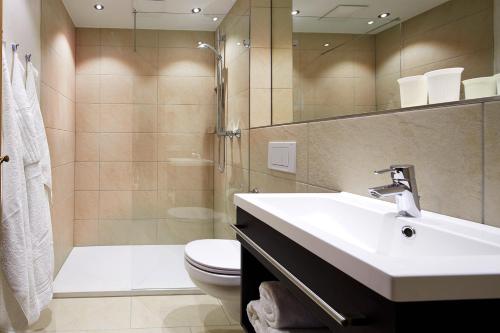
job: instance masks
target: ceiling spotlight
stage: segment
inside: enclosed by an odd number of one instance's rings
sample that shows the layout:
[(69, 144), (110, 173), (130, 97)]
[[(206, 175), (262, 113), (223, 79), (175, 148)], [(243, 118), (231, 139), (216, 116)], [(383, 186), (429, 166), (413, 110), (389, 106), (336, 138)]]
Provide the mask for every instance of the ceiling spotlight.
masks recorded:
[(215, 22), (218, 21), (219, 18), (217, 17), (213, 17), (212, 20), (213, 21)]
[(292, 10), (291, 15), (295, 16), (299, 14), (301, 12), (298, 10)]
[(370, 25), (374, 24), (374, 21), (372, 20), (368, 22), (368, 25)]
[(330, 43), (326, 43), (322, 45), (325, 47), (329, 47), (330, 45)]
[(192, 11), (192, 13), (197, 14), (195, 13), (200, 13), (202, 11), (201, 8), (196, 7), (198, 8), (194, 8), (190, 11)]
[(94, 7), (95, 9), (100, 11), (104, 9), (104, 6), (101, 4), (95, 4)]
[(377, 16), (380, 18), (385, 18), (391, 15), (390, 14), (389, 12), (385, 12), (387, 13), (382, 13)]

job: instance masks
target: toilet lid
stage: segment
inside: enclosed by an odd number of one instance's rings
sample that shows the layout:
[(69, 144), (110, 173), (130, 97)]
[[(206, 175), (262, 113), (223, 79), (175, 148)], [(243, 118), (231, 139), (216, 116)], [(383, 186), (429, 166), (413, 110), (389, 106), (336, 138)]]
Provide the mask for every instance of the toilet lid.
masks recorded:
[(232, 240), (208, 239), (206, 240), (198, 240), (188, 243), (185, 247), (185, 251), (186, 259), (201, 269), (220, 274), (239, 274), (241, 266), (240, 253), (240, 242)]

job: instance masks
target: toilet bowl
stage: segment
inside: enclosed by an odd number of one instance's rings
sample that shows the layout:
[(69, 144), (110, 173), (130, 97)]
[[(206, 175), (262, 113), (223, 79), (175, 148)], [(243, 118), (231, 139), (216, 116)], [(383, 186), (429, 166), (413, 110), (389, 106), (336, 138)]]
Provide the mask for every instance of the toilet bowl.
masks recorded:
[(234, 240), (207, 239), (193, 241), (187, 244), (185, 248), (184, 262), (186, 270), (194, 284), (203, 292), (220, 300), (226, 312), (231, 319), (239, 323), (240, 319), (240, 297), (241, 275), (240, 244)]

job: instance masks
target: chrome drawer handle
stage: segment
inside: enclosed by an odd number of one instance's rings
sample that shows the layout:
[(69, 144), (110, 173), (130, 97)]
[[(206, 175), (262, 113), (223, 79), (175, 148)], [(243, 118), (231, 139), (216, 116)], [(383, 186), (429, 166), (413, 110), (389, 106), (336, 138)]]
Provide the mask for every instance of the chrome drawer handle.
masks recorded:
[(273, 266), (279, 271), (314, 302), (319, 306), (334, 320), (343, 327), (352, 325), (354, 319), (361, 319), (359, 318), (349, 318), (339, 312), (333, 308), (303, 283), (283, 266), (241, 231), (236, 225), (230, 224), (231, 227), (236, 233), (240, 237), (251, 246)]

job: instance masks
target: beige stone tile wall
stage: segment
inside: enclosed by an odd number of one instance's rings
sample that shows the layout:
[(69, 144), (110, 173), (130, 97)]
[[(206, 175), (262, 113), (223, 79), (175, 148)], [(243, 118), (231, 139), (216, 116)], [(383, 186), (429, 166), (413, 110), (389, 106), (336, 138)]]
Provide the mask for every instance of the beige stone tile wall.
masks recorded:
[(214, 76), (214, 56), (210, 51), (197, 48), (197, 41), (214, 43), (214, 33), (201, 31), (165, 31), (139, 30), (137, 38), (137, 52), (134, 51), (134, 39), (132, 30), (107, 29), (77, 29), (76, 106), (75, 220), (75, 245), (158, 244), (182, 244), (194, 239), (213, 237), (213, 140), (215, 109)]
[[(285, 112), (281, 109), (285, 104), (284, 100), (273, 102), (273, 124), (286, 122), (311, 120), (360, 113), (376, 111), (375, 80), (375, 37), (371, 35), (332, 34), (326, 33), (293, 33), (293, 120), (286, 115), (283, 122), (274, 122), (275, 118), (283, 116)], [(287, 56), (273, 58), (273, 71), (279, 71), (282, 66), (288, 67)], [(292, 82), (292, 78), (287, 78), (282, 81)], [(281, 108), (274, 108), (275, 104), (281, 105)], [(290, 97), (285, 101), (292, 101)], [(289, 74), (291, 70), (285, 69)], [(326, 48), (324, 44), (330, 44)]]
[[(416, 175), (423, 209), (478, 222), (483, 220), (482, 196), (483, 166), (482, 158), (483, 104), (473, 104), (465, 106), (412, 111), (309, 123), (252, 129), (250, 135), (250, 188), (258, 187), (262, 192), (305, 192), (346, 191), (366, 196), (368, 187), (390, 183), (389, 177), (373, 175), (373, 170), (385, 168), (392, 164), (412, 164), (416, 166)], [(289, 174), (267, 169), (267, 142), (273, 140), (297, 142), (297, 174)], [(486, 170), (491, 173), (485, 180), (495, 179), (496, 145), (498, 128), (487, 126), (487, 145), (489, 153), (486, 160), (491, 159), (491, 167)], [(498, 188), (493, 181), (490, 188), (491, 208), (490, 215), (492, 219), (498, 202)], [(495, 119), (499, 106), (491, 104), (487, 117), (491, 118), (489, 123), (496, 124)]]
[(74, 185), (75, 131), (75, 28), (61, 0), (42, 0), (42, 34), (42, 62), (40, 92), (41, 104), (51, 156), (53, 185), (52, 218), (55, 254), (55, 272), (59, 270), (73, 246)]
[(484, 118), (484, 204), (484, 219), (485, 223), (493, 226), (500, 227), (500, 139), (500, 102), (485, 103)]
[(406, 76), (419, 75), (432, 70), (450, 67), (464, 67), (463, 79), (492, 75), (494, 71), (494, 43), (493, 0), (452, 0), (402, 23), (400, 27), (396, 27), (377, 35), (377, 105), (379, 110), (386, 110), (400, 107), (399, 94), (399, 88), (396, 81), (399, 76)]
[[(254, 44), (261, 45), (258, 38), (252, 41), (252, 48), (246, 48), (243, 44), (244, 40), (250, 40), (250, 22), (251, 12), (253, 17), (254, 9), (258, 10), (262, 8), (253, 8), (251, 0), (238, 0), (220, 25), (219, 31), (226, 36), (225, 49), (225, 67), (227, 75), (226, 125), (228, 129), (239, 128), (243, 131), (240, 139), (234, 138), (225, 140), (226, 150), (226, 161), (224, 173), (219, 172), (214, 166), (214, 230), (216, 238), (234, 238), (234, 234), (229, 227), (229, 223), (235, 223), (235, 209), (233, 203), (233, 194), (243, 192), (248, 192), (249, 155), (250, 98), (251, 94), (251, 82), (262, 78), (253, 70), (254, 77), (250, 78), (250, 58), (261, 51), (260, 47), (253, 48)], [(214, 142), (216, 161), (222, 152), (218, 150), (219, 144), (224, 145), (224, 141), (214, 136)], [(264, 56), (263, 61), (269, 60)], [(271, 88), (268, 82), (267, 89)], [(264, 65), (259, 63), (258, 67)]]

